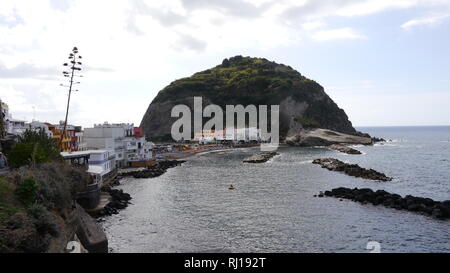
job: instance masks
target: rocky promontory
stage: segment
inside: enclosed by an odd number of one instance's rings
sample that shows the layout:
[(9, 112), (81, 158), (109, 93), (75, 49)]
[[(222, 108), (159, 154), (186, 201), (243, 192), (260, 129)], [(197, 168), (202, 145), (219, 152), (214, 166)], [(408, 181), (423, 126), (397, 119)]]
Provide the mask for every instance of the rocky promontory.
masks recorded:
[(243, 162), (246, 163), (262, 163), (266, 162), (276, 155), (278, 155), (278, 153), (274, 152), (263, 152), (261, 153), (260, 153), (244, 159)]
[(331, 171), (335, 171), (344, 173), (350, 176), (373, 180), (384, 181), (390, 181), (393, 179), (384, 174), (379, 172), (372, 169), (367, 169), (363, 168), (356, 164), (351, 164), (345, 163), (337, 159), (331, 158), (324, 158), (320, 159), (316, 159), (311, 163), (320, 165), (323, 168), (325, 168)]
[(417, 197), (409, 195), (403, 197), (397, 194), (392, 194), (382, 190), (372, 191), (374, 190), (366, 188), (360, 189), (356, 188), (352, 189), (348, 188), (340, 187), (324, 193), (318, 196), (327, 196), (346, 199), (361, 203), (369, 203), (376, 206), (379, 205), (400, 210), (405, 210), (432, 216), (439, 219), (450, 219), (450, 200), (439, 202), (441, 201), (435, 201), (429, 198)]
[(369, 136), (352, 135), (339, 132), (327, 129), (323, 129), (319, 128), (319, 129), (304, 130), (292, 136), (286, 138), (286, 143), (292, 146), (310, 147), (315, 146), (329, 146), (335, 144), (348, 144), (352, 145), (356, 144), (369, 145), (373, 144), (373, 139)]

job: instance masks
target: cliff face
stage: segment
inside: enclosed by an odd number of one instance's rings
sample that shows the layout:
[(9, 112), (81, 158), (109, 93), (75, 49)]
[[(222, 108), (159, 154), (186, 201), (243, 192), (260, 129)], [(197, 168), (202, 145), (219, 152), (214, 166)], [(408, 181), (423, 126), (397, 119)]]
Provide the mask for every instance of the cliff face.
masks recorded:
[(355, 134), (356, 132), (344, 111), (338, 107), (324, 91), (323, 87), (314, 81), (307, 78), (288, 66), (269, 61), (265, 59), (238, 56), (223, 60), (222, 64), (210, 69), (197, 73), (190, 77), (174, 81), (168, 86), (161, 90), (150, 105), (141, 122), (141, 126), (148, 137), (156, 139), (161, 138), (169, 139), (172, 124), (178, 119), (170, 117), (172, 107), (178, 104), (184, 104), (189, 106), (193, 113), (193, 96), (199, 96), (203, 97), (203, 107), (209, 104), (216, 104), (225, 109), (225, 105), (280, 105), (280, 136), (285, 137), (297, 134), (304, 129), (319, 128), (324, 128), (348, 134)]

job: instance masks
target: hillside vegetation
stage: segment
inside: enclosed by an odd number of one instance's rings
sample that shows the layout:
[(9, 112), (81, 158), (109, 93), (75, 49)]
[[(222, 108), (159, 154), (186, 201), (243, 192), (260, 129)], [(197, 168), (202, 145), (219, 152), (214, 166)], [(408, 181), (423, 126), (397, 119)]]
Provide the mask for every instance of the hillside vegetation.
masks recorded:
[(222, 64), (215, 67), (175, 81), (160, 91), (149, 107), (141, 123), (147, 135), (154, 137), (169, 134), (171, 122), (167, 123), (170, 118), (170, 109), (177, 104), (192, 104), (192, 97), (197, 96), (203, 97), (204, 104), (209, 103), (217, 104), (225, 109), (225, 105), (280, 105), (280, 111), (281, 135), (285, 137), (292, 128), (315, 128), (320, 127), (347, 133), (356, 133), (343, 110), (338, 107), (327, 95), (320, 84), (303, 76), (298, 72), (289, 66), (272, 62), (262, 58), (236, 56), (231, 58), (223, 60)]

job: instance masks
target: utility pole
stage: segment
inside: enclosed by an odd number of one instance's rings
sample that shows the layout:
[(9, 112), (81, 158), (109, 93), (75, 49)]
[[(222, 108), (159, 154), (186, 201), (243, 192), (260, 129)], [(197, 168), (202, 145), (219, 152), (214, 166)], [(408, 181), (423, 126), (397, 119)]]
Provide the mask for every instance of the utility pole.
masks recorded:
[[(75, 82), (74, 79), (76, 77), (82, 77), (82, 75), (75, 75), (76, 71), (81, 71), (81, 67), (82, 63), (81, 64), (80, 59), (82, 59), (82, 56), (78, 55), (78, 51), (77, 47), (74, 47), (68, 58), (71, 61), (68, 63), (64, 63), (63, 66), (68, 67), (68, 71), (66, 71), (66, 70), (62, 72), (64, 76), (65, 77), (69, 78), (69, 85), (67, 85), (61, 84), (61, 86), (69, 88), (68, 93), (68, 98), (65, 118), (63, 132), (60, 141), (59, 145), (61, 150), (63, 150), (62, 143), (66, 135), (66, 131), (70, 104), (72, 89), (74, 84), (78, 84), (81, 82)], [(77, 91), (79, 90), (75, 90), (73, 91)]]

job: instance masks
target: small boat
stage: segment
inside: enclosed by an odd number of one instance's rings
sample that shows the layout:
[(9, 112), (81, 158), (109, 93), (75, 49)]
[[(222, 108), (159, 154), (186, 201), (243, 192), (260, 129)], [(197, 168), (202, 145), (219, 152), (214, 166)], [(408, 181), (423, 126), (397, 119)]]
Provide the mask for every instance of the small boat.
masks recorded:
[(229, 188), (229, 190), (234, 190), (236, 188), (232, 185), (230, 185)]

